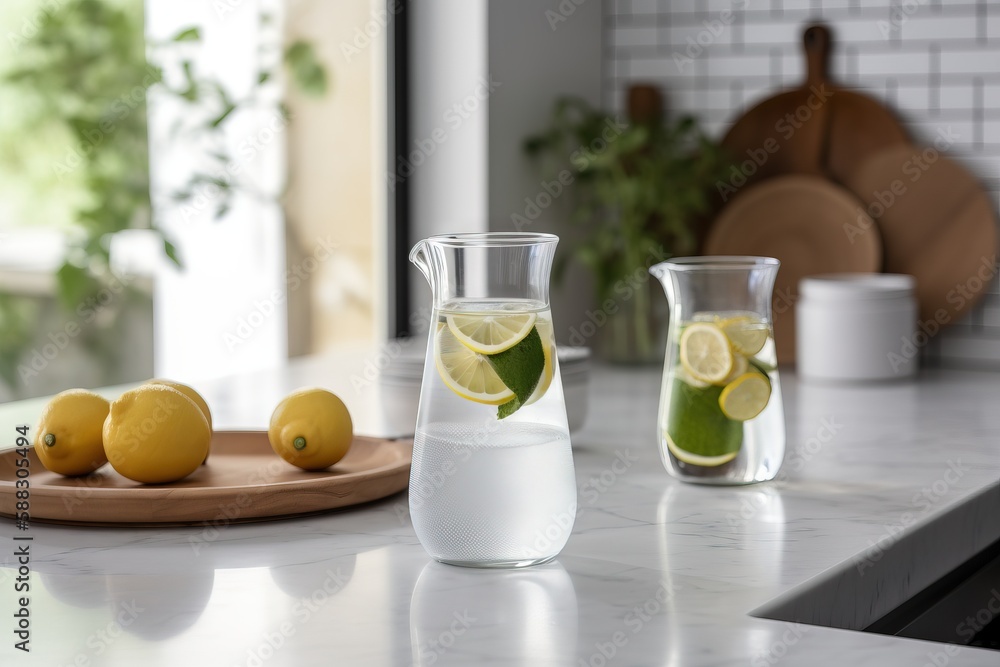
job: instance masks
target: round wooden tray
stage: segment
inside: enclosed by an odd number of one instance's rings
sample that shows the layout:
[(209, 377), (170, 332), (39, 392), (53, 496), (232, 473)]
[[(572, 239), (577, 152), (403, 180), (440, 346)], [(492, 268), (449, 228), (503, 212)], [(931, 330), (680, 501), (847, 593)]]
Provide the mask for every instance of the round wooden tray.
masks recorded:
[[(27, 449), (30, 462), (30, 521), (105, 525), (235, 523), (309, 514), (365, 503), (397, 493), (407, 487), (412, 454), (412, 442), (356, 437), (346, 457), (327, 470), (308, 472), (289, 465), (272, 451), (265, 432), (215, 431), (208, 463), (180, 482), (147, 486), (124, 478), (107, 465), (92, 475), (70, 479), (45, 470), (31, 447)], [(17, 452), (13, 449), (0, 453), (0, 515), (14, 517)]]
[[(759, 255), (776, 257), (781, 263), (774, 288), (773, 319), (778, 363), (793, 363), (795, 354), (795, 305), (798, 298), (798, 283), (802, 278), (817, 274), (846, 272), (871, 273), (881, 270), (881, 238), (878, 230), (851, 193), (819, 176), (789, 175), (770, 179), (754, 186), (724, 209), (716, 219), (704, 245), (707, 255)], [(847, 234), (851, 230), (859, 230), (854, 234)]]

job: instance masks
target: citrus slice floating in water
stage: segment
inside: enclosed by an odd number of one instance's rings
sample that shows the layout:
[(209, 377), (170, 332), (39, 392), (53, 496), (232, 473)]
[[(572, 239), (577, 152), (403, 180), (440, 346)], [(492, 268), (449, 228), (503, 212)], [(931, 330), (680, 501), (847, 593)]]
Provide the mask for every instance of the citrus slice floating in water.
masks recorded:
[(686, 372), (694, 379), (710, 383), (719, 383), (725, 380), (732, 370), (734, 362), (734, 356), (728, 338), (719, 327), (713, 324), (698, 322), (686, 327), (679, 341), (679, 352), (681, 364)]
[(712, 467), (724, 464), (736, 458), (742, 445), (743, 431), (742, 423), (730, 419), (723, 414), (719, 402), (722, 387), (712, 385), (701, 388), (693, 386), (676, 377), (671, 390), (668, 422), (664, 434), (668, 449), (678, 460), (693, 465)]
[(762, 350), (769, 336), (769, 328), (767, 323), (757, 318), (741, 315), (724, 319), (718, 322), (718, 325), (729, 339), (734, 349), (745, 356), (753, 356)]
[(746, 421), (754, 418), (761, 413), (768, 404), (771, 393), (771, 384), (766, 376), (754, 370), (740, 376), (726, 386), (722, 391), (719, 397), (719, 405), (727, 418), (739, 421)]
[(435, 335), (435, 360), (437, 369), (445, 385), (461, 397), (476, 402), (491, 405), (499, 405), (513, 399), (515, 395), (500, 378), (486, 356), (469, 348), (454, 335), (450, 326), (441, 326)]
[(489, 355), (496, 354), (512, 348), (528, 335), (535, 323), (537, 316), (534, 312), (522, 313), (453, 315), (447, 316), (447, 323), (452, 335), (469, 349), (477, 353)]

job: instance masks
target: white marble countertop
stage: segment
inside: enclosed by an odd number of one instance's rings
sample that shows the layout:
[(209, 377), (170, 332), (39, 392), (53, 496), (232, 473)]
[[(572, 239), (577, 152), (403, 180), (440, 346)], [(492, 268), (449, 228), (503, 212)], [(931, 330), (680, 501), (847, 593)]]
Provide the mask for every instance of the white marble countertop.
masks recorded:
[[(999, 374), (932, 370), (913, 383), (842, 387), (799, 384), (788, 372), (782, 378), (788, 425), (787, 465), (774, 483), (736, 488), (686, 486), (667, 477), (653, 443), (659, 371), (596, 368), (591, 381), (591, 410), (587, 426), (574, 437), (580, 511), (571, 540), (556, 562), (520, 571), (476, 571), (431, 563), (420, 547), (407, 516), (405, 494), (339, 513), (258, 524), (155, 529), (31, 526), (31, 654), (13, 650), (16, 567), (10, 522), (0, 522), (0, 665), (177, 665), (247, 666), (357, 665), (733, 665), (1000, 665), (998, 653), (823, 627), (754, 618), (749, 613), (808, 581), (828, 586), (855, 571), (866, 555), (876, 566), (830, 605), (846, 627), (942, 573), (949, 556), (962, 561), (971, 545), (1000, 537), (997, 511), (924, 559), (918, 556), (902, 572), (892, 554), (873, 551), (914, 535), (942, 543), (927, 526), (962, 527), (961, 522), (932, 520), (996, 491), (1000, 468)], [(271, 398), (329, 369), (317, 361), (297, 363), (293, 369), (217, 383), (208, 389), (220, 426), (256, 426), (246, 422), (245, 399), (273, 405)], [(33, 402), (0, 409), (1, 428), (13, 431), (13, 416), (37, 409)], [(361, 424), (390, 433), (392, 424), (363, 417)]]

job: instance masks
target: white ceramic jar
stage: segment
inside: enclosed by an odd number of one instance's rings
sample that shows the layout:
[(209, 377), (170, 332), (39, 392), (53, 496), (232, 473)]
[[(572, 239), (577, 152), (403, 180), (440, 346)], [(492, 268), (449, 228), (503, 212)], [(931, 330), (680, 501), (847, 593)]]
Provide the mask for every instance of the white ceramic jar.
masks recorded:
[(806, 278), (799, 282), (799, 300), (796, 307), (796, 360), (798, 375), (808, 379), (859, 381), (895, 379), (912, 376), (917, 371), (919, 351), (913, 344), (917, 323), (917, 306), (914, 296), (915, 280), (912, 276), (895, 274), (830, 274)]

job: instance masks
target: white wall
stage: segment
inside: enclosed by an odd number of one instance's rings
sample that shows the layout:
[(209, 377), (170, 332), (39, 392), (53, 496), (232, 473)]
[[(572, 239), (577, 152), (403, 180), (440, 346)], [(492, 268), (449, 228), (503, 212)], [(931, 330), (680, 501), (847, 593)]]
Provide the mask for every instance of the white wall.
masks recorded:
[[(489, 67), (487, 61), (487, 0), (420, 0), (410, 5), (410, 93), (411, 119), (409, 152), (393, 165), (397, 177), (409, 178), (411, 197), (411, 244), (430, 235), (451, 232), (486, 231), (488, 227), (487, 180), (487, 141), (489, 112), (485, 92)], [(411, 311), (417, 312), (430, 307), (430, 294), (423, 277), (415, 267), (401, 267), (410, 272)]]
[[(552, 232), (562, 237), (557, 253), (569, 253), (571, 240), (577, 235), (568, 221), (569, 201), (564, 192), (552, 198), (552, 203), (529, 225), (518, 229), (511, 216), (517, 214), (525, 218), (526, 200), (547, 202), (540, 166), (525, 157), (522, 147), (525, 138), (547, 128), (556, 98), (564, 96), (579, 96), (598, 107), (601, 101), (601, 71), (602, 3), (598, 0), (575, 1), (543, 0), (496, 0), (489, 5), (489, 61), (491, 73), (499, 85), (490, 100), (489, 151), (489, 213), (491, 231)], [(592, 285), (588, 272), (572, 264), (562, 283), (553, 283), (552, 304), (557, 340), (565, 343), (569, 329), (583, 321), (585, 309), (593, 302)]]

